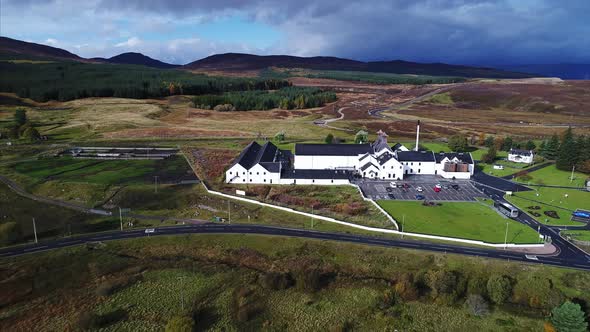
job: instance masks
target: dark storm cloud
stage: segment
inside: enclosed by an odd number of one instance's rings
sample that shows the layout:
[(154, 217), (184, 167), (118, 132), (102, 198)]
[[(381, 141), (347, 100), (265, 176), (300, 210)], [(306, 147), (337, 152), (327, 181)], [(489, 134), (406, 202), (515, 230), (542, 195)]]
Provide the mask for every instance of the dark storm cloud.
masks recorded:
[[(135, 15), (166, 16), (180, 21), (189, 17), (199, 16), (204, 19), (226, 15), (239, 15), (253, 21), (266, 24), (282, 33), (282, 37), (276, 45), (260, 51), (267, 53), (284, 53), (300, 55), (331, 55), (365, 60), (398, 59), (433, 62), (447, 62), (472, 64), (570, 62), (590, 62), (590, 0), (555, 1), (551, 0), (455, 0), (341, 1), (287, 0), (279, 1), (257, 0), (250, 1), (230, 0), (198, 1), (164, 0), (89, 0), (83, 2), (97, 15), (123, 15), (127, 13)], [(28, 0), (2, 0), (3, 5), (8, 4), (25, 8), (41, 3), (48, 3)], [(54, 1), (63, 5), (64, 1)], [(72, 7), (78, 2), (72, 1)]]

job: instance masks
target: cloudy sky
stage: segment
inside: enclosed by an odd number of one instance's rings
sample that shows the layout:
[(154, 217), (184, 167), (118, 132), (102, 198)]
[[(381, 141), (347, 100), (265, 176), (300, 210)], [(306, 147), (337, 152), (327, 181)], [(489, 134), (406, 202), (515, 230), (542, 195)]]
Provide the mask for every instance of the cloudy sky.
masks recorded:
[(170, 63), (183, 64), (215, 53), (238, 52), (261, 54), (287, 54), (305, 56), (326, 55), (365, 60), (381, 60), (400, 59), (412, 61), (486, 65), (495, 64), (566, 63), (590, 63), (590, 0), (377, 0), (373, 1), (317, 0), (204, 0), (200, 1), (180, 0), (0, 0), (0, 35), (60, 47), (84, 57), (109, 57), (123, 52), (136, 51)]

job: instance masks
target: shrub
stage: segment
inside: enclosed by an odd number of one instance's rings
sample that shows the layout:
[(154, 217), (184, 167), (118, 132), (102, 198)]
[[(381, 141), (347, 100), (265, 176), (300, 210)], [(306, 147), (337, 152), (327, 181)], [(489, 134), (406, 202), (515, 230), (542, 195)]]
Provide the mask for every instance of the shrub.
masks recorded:
[(413, 276), (410, 274), (404, 274), (396, 283), (394, 288), (396, 293), (403, 299), (407, 301), (412, 301), (417, 300), (419, 296), (419, 292), (413, 280)]
[(220, 104), (212, 108), (216, 111), (223, 112), (232, 112), (236, 111), (236, 109), (233, 105), (229, 104)]
[(493, 302), (497, 304), (503, 304), (511, 296), (512, 292), (512, 285), (511, 281), (508, 277), (500, 275), (494, 275), (489, 278), (487, 283), (487, 287), (488, 295)]
[(8, 222), (4, 223), (0, 223), (0, 245), (8, 245), (16, 243), (20, 241), (22, 236), (21, 231), (20, 225), (15, 222)]
[(474, 294), (470, 294), (464, 304), (465, 308), (474, 316), (486, 316), (489, 312), (489, 307), (487, 301), (480, 295)]
[(297, 276), (296, 283), (297, 289), (308, 292), (314, 292), (318, 291), (321, 287), (321, 274), (319, 270), (314, 268), (315, 269), (307, 269), (299, 272)]
[(477, 295), (486, 296), (487, 294), (486, 283), (487, 285), (487, 279), (478, 276), (474, 276), (469, 279), (467, 283), (467, 294), (472, 295)]
[(583, 332), (587, 331), (588, 324), (585, 320), (584, 313), (581, 309), (580, 304), (575, 304), (569, 301), (567, 301), (560, 306), (552, 310), (551, 322), (556, 329), (560, 332)]
[(263, 276), (262, 280), (265, 287), (270, 289), (275, 290), (287, 289), (293, 285), (293, 280), (290, 274), (286, 273), (274, 272), (268, 272)]
[(189, 316), (184, 315), (182, 316), (175, 316), (170, 319), (167, 323), (165, 329), (166, 332), (193, 332), (195, 325), (195, 323), (193, 318)]
[(434, 299), (443, 295), (457, 295), (457, 291), (458, 279), (455, 273), (443, 270), (429, 270), (426, 275), (426, 280), (427, 284), (431, 290), (431, 294)]

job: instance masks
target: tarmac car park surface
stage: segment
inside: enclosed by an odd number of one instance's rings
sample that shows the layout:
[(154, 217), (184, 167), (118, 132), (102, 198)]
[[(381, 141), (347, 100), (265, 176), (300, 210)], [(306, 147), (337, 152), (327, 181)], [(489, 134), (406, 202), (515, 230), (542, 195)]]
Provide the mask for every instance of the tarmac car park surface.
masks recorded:
[[(435, 176), (426, 178), (416, 178), (400, 181), (376, 180), (364, 180), (358, 183), (365, 195), (369, 198), (376, 200), (418, 200), (415, 195), (422, 195), (426, 201), (476, 201), (476, 197), (486, 197), (481, 191), (473, 186), (469, 180), (449, 180)], [(389, 184), (393, 182), (404, 185), (404, 188), (394, 188)], [(438, 183), (443, 187), (439, 192), (435, 192), (434, 188)], [(416, 189), (421, 186), (423, 190), (420, 192)], [(458, 185), (458, 189), (454, 189), (453, 185)]]

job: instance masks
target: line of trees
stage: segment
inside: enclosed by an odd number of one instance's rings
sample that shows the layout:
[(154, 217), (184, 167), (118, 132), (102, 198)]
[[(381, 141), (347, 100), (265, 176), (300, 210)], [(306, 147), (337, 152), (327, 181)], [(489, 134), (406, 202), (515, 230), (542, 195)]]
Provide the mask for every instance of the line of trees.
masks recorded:
[(177, 70), (167, 70), (131, 65), (90, 64), (70, 62), (44, 63), (20, 63), (0, 62), (0, 91), (15, 93), (19, 96), (41, 102), (45, 102), (51, 100), (64, 101), (90, 97), (115, 97), (140, 99), (149, 98), (156, 98), (182, 94), (189, 95), (218, 94), (230, 91), (272, 90), (290, 86), (289, 82), (278, 79), (219, 77), (214, 77)]
[(0, 132), (0, 138), (23, 139), (33, 141), (41, 139), (41, 135), (27, 117), (26, 110), (22, 109), (17, 109), (14, 114), (13, 120), (13, 124), (6, 129)]
[(553, 135), (551, 138), (543, 140), (538, 147), (532, 140), (524, 141), (516, 141), (511, 137), (497, 137), (480, 135), (478, 143), (487, 147), (489, 151), (482, 157), (482, 161), (486, 163), (493, 163), (496, 157), (498, 151), (509, 151), (513, 148), (518, 149), (533, 150), (537, 155), (549, 160), (555, 160), (557, 168), (563, 170), (570, 170), (575, 166), (578, 171), (585, 173), (590, 173), (590, 136), (580, 135), (574, 135), (570, 127), (561, 135)]
[(210, 94), (195, 96), (192, 101), (194, 107), (206, 109), (214, 109), (218, 111), (237, 111), (260, 110), (267, 110), (275, 108), (287, 109), (303, 109), (307, 108), (320, 107), (328, 103), (336, 101), (336, 93), (315, 88), (289, 87), (285, 87), (275, 91), (252, 91), (230, 92), (219, 95), (214, 94)]

